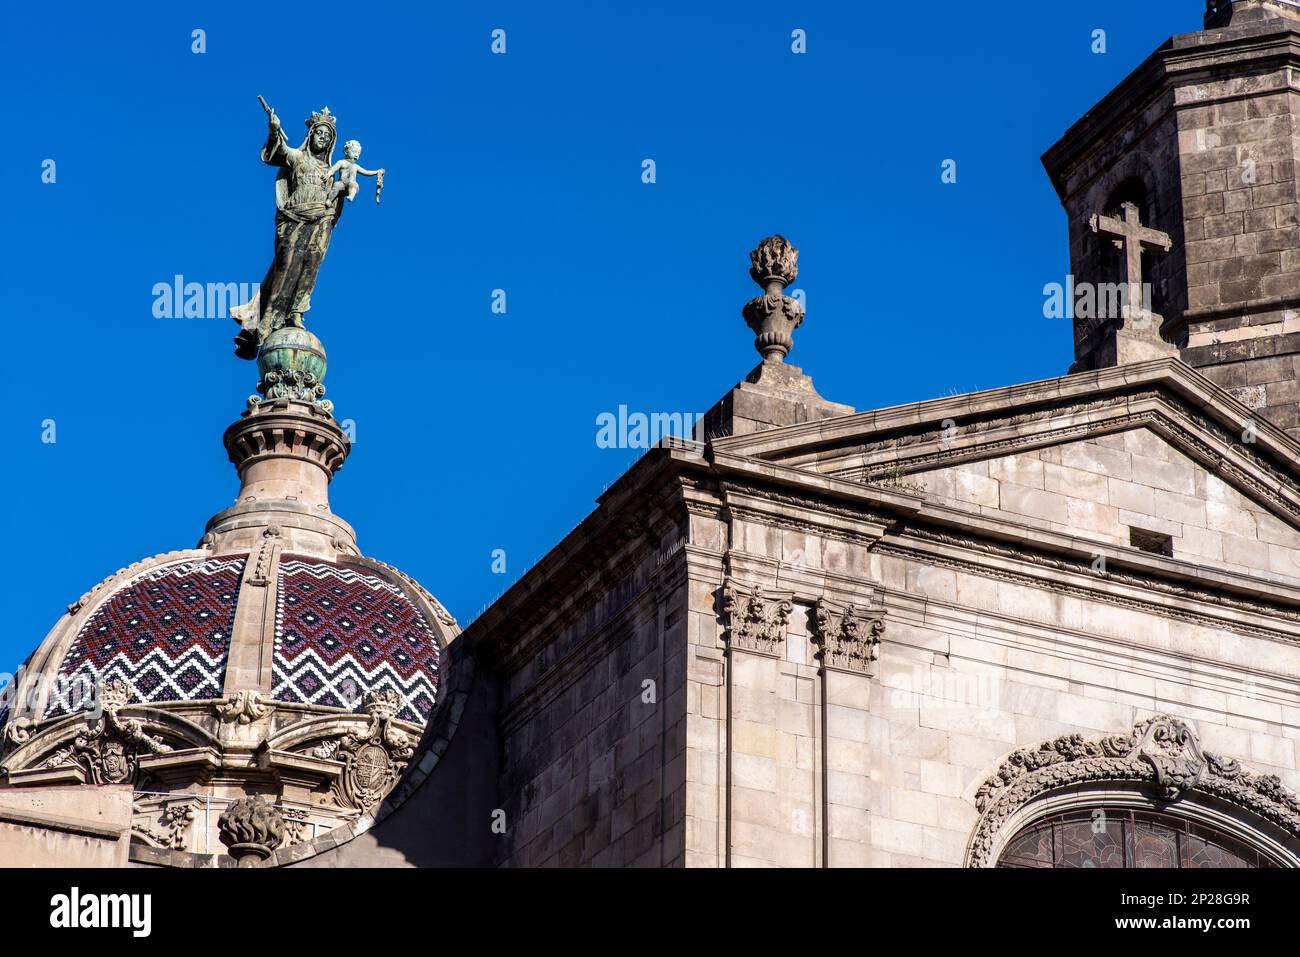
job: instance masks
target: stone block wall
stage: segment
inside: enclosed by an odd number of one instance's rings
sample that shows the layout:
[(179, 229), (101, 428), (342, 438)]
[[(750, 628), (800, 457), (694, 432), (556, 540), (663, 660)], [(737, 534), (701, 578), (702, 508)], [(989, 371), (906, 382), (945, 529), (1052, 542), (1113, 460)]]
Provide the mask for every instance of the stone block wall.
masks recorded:
[[(1292, 88), (1300, 21), (1294, 18), (1261, 18), (1235, 23), (1231, 29), (1174, 36), (1066, 133), (1043, 157), (1068, 215), (1071, 270), (1079, 281), (1098, 281), (1099, 245), (1088, 224), (1129, 181), (1142, 183), (1144, 221), (1171, 236), (1172, 252), (1147, 255), (1144, 278), (1154, 284), (1164, 324), (1162, 339), (1180, 348), (1180, 356), (1276, 425), (1295, 434), (1300, 428), (1296, 376), (1300, 342), (1300, 203), (1296, 178), (1300, 144), (1300, 94)], [(1088, 369), (1125, 362), (1106, 336), (1085, 337), (1086, 323), (1076, 322), (1076, 369)]]
[(1283, 68), (1267, 74), (1224, 78), (1179, 89), (1179, 136), (1188, 267), (1187, 342), (1182, 357), (1279, 427), (1294, 432), (1300, 428), (1300, 406), (1296, 372), (1300, 365), (1300, 206), (1296, 183), (1300, 98), (1290, 87), (1290, 70)]
[(1178, 88), (1178, 140), (1183, 201), (1182, 215), (1188, 265), (1189, 346), (1240, 339), (1280, 322), (1282, 316), (1253, 315), (1245, 327), (1216, 329), (1213, 318), (1229, 307), (1246, 307), (1263, 299), (1300, 296), (1300, 259), (1295, 256), (1300, 240), (1295, 188), (1297, 95), (1290, 91), (1288, 71), (1278, 70), (1267, 75), (1232, 77)]
[[(693, 516), (687, 676), (686, 862), (687, 866), (962, 866), (977, 822), (976, 791), (1013, 752), (1072, 732), (1091, 737), (1126, 734), (1143, 718), (1164, 712), (1193, 724), (1205, 749), (1238, 759), (1257, 774), (1276, 774), (1289, 788), (1300, 788), (1300, 658), (1284, 623), (1274, 639), (1202, 623), (1184, 598), (1144, 595), (1140, 602), (1116, 583), (1090, 599), (1079, 576), (1043, 568), (1032, 582), (976, 548), (923, 546), (890, 536), (873, 545), (851, 520), (823, 532), (790, 529), (785, 506), (774, 506), (769, 520), (733, 509), (724, 517)], [(822, 598), (883, 603), (885, 624), (875, 676), (819, 669), (809, 632), (815, 602)], [(777, 654), (759, 654), (732, 646), (718, 593), (734, 579), (793, 598), (786, 639)]]
[(1034, 588), (967, 570), (934, 567), (895, 556), (881, 556), (875, 567), (887, 587), (890, 623), (881, 652), (879, 683), (866, 716), (873, 782), (872, 849), (880, 863), (959, 865), (977, 818), (973, 794), (1011, 752), (1072, 732), (1094, 737), (1127, 732), (1140, 719), (1163, 711), (1192, 723), (1206, 749), (1237, 758), (1257, 772), (1277, 774), (1292, 790), (1300, 784), (1296, 761), (1300, 730), (1300, 663), (1292, 646), (1106, 602), (1080, 600), (1046, 584)]
[(600, 595), (585, 616), (547, 637), (531, 657), (502, 678), (502, 704), (499, 716), (504, 772), (498, 789), (508, 828), (500, 846), (499, 863), (511, 866), (680, 866), (683, 860), (686, 694), (682, 678), (686, 627), (685, 586), (665, 587), (652, 560), (628, 573), (611, 591)]
[(1216, 476), (1148, 429), (1140, 428), (1000, 458), (967, 463), (919, 474), (912, 481), (938, 500), (978, 514), (992, 516), (1109, 545), (1130, 546), (1132, 529), (1171, 536), (1173, 557), (1194, 562), (1209, 560), (1238, 573), (1284, 577), (1290, 585), (1300, 584), (1300, 532)]
[(0, 791), (0, 867), (53, 867), (76, 868), (123, 867), (127, 865), (132, 813), (132, 790), (130, 786), (106, 785), (91, 789), (75, 785)]

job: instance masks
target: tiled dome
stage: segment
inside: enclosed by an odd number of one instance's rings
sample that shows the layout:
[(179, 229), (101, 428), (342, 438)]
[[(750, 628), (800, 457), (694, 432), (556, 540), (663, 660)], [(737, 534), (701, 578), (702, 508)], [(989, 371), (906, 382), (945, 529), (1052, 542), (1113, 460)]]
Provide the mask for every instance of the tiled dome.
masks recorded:
[[(401, 698), (400, 719), (423, 723), (432, 711), (437, 692), (440, 645), (434, 628), (411, 593), (419, 587), (373, 565), (287, 554), (280, 557), (275, 578), (273, 633), (263, 634), (262, 644), (273, 647), (270, 699), (319, 707), (355, 710), (365, 693), (391, 687)], [(114, 674), (128, 683), (133, 700), (149, 704), (222, 698), (228, 660), (248, 554), (169, 561), (118, 582), (80, 625), (58, 664), (43, 717), (51, 718), (79, 710), (100, 683)]]
[(276, 603), (272, 699), (354, 709), (364, 692), (387, 686), (399, 691), (403, 704), (397, 717), (423, 723), (432, 710), (437, 688), (439, 645), (429, 625), (399, 587), (359, 568), (286, 554), (281, 561)]
[(149, 703), (220, 698), (239, 587), (246, 556), (233, 556), (229, 558), (179, 562), (156, 567), (136, 577), (104, 599), (79, 630), (58, 668), (44, 717), (53, 717), (81, 709), (104, 679), (114, 674), (126, 680), (136, 700)]

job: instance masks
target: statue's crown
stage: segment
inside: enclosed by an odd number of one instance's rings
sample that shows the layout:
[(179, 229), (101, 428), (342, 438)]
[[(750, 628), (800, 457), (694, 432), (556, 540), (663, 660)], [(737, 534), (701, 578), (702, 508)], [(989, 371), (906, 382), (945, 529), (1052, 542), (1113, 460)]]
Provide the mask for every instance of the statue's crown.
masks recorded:
[(305, 125), (310, 129), (318, 125), (323, 124), (328, 125), (332, 130), (336, 129), (336, 119), (327, 106), (320, 111), (312, 113), (309, 118), (305, 121)]

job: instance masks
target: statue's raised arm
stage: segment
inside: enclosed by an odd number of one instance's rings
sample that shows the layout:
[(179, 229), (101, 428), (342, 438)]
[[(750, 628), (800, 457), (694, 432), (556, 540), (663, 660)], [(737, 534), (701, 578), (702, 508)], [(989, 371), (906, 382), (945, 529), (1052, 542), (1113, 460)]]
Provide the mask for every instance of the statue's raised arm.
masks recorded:
[(284, 165), (290, 155), (300, 152), (289, 146), (287, 138), (282, 128), (280, 120), (275, 111), (259, 93), (258, 100), (267, 114), (268, 122), (268, 136), (261, 155), (262, 161), (270, 165)]

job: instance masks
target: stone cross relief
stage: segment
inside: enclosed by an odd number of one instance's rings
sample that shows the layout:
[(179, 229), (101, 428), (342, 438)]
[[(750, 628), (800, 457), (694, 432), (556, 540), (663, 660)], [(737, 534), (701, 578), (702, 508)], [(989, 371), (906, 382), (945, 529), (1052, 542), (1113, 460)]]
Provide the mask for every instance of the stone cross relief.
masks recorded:
[(1143, 282), (1141, 256), (1144, 249), (1157, 249), (1166, 253), (1172, 249), (1172, 239), (1167, 233), (1141, 225), (1139, 209), (1133, 202), (1125, 202), (1120, 206), (1121, 218), (1095, 214), (1090, 217), (1089, 224), (1092, 231), (1102, 237), (1109, 238), (1124, 255), (1124, 280), (1126, 292), (1123, 308), (1123, 318), (1147, 313), (1146, 299), (1143, 295)]

